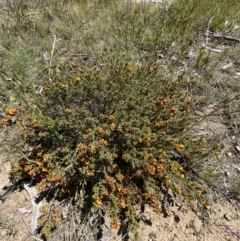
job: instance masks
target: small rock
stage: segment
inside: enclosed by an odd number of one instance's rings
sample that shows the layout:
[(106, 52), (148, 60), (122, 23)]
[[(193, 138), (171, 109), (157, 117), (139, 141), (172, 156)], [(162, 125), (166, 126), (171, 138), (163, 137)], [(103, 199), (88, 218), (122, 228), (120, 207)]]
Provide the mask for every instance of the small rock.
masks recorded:
[(149, 233), (149, 235), (150, 239), (155, 240), (156, 240), (157, 236), (157, 233), (152, 231), (153, 232)]
[(224, 214), (224, 218), (228, 221), (231, 221), (232, 219), (231, 215), (229, 213), (225, 213), (227, 214)]
[(224, 173), (228, 178), (230, 176), (230, 172), (226, 171)]
[(240, 151), (240, 146), (235, 146), (236, 149), (239, 153)]
[(222, 70), (228, 70), (232, 68), (233, 67), (233, 63), (231, 63), (224, 65), (222, 68)]
[(177, 235), (175, 234), (173, 238), (172, 237), (171, 241), (178, 241)]

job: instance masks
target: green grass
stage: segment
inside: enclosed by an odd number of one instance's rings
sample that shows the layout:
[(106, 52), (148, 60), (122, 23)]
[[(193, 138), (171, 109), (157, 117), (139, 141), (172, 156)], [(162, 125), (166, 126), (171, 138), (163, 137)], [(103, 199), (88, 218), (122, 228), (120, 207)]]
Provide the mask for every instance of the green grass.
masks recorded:
[[(172, 79), (183, 78), (188, 81), (181, 90), (194, 100), (195, 111), (203, 111), (202, 118), (197, 115), (192, 118), (200, 125), (199, 119), (218, 118), (221, 112), (221, 122), (227, 126), (229, 135), (233, 135), (239, 138), (240, 115), (239, 111), (240, 101), (239, 91), (240, 85), (240, 76), (236, 74), (240, 69), (240, 43), (235, 42), (224, 39), (211, 37), (211, 33), (206, 34), (207, 31), (235, 37), (240, 39), (240, 6), (238, 0), (215, 0), (211, 1), (205, 0), (177, 0), (171, 5), (166, 3), (160, 4), (135, 3), (130, 1), (104, 0), (79, 1), (67, 0), (35, 1), (19, 0), (0, 7), (0, 63), (1, 67), (0, 76), (0, 114), (4, 117), (6, 107), (10, 105), (14, 107), (31, 98), (41, 91), (43, 81), (51, 79), (48, 74), (61, 68), (61, 64), (77, 63), (84, 61), (92, 66), (106, 68), (111, 64), (116, 63), (121, 60), (137, 66), (147, 66), (154, 62), (158, 63), (158, 67), (161, 77)], [(195, 163), (195, 171), (210, 185), (217, 185), (219, 176), (214, 170), (217, 162), (207, 160), (204, 164)], [(231, 70), (220, 69), (230, 61), (234, 64)], [(208, 116), (204, 111), (209, 109), (210, 104), (215, 108)], [(239, 194), (239, 184), (231, 188)], [(209, 50), (205, 47), (217, 50), (221, 50), (221, 52)], [(108, 58), (110, 63), (105, 63)]]

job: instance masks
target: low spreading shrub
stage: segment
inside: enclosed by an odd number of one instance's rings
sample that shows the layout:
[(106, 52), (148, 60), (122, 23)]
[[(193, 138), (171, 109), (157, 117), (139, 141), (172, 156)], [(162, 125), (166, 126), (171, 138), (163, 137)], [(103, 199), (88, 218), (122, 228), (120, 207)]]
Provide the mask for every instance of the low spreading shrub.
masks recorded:
[[(27, 97), (27, 101), (22, 101), (18, 107), (7, 107), (5, 116), (1, 121), (2, 126), (14, 127), (19, 134), (16, 139), (15, 147), (21, 150), (22, 156), (12, 168), (10, 175), (17, 180), (31, 180), (39, 191), (58, 190), (58, 193), (73, 195), (81, 191), (85, 195), (78, 195), (78, 200), (80, 207), (88, 206), (93, 210), (101, 210), (105, 212), (112, 218), (111, 228), (119, 228), (124, 222), (137, 236), (136, 227), (136, 214), (138, 205), (150, 205), (155, 212), (162, 212), (162, 202), (165, 191), (171, 188), (176, 195), (182, 195), (189, 203), (201, 197), (204, 192), (204, 187), (187, 174), (193, 163), (209, 156), (213, 147), (212, 141), (188, 133), (187, 128), (192, 124), (193, 116), (194, 101), (187, 92), (187, 83), (181, 75), (178, 79), (169, 79), (162, 76), (159, 72), (157, 62), (135, 65), (123, 60), (115, 60), (102, 56), (102, 67), (93, 67), (83, 62), (78, 64), (72, 63), (53, 67), (44, 77), (40, 92)], [(45, 222), (41, 221), (38, 228), (44, 228)], [(48, 225), (49, 229), (56, 227), (57, 223)], [(59, 215), (55, 215), (59, 223)]]

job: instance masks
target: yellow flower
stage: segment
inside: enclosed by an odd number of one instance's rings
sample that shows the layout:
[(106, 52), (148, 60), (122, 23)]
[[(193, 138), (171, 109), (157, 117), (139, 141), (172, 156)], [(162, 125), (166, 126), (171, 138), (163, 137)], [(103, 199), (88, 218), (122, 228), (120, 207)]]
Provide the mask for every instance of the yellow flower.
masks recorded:
[(15, 97), (11, 96), (10, 99), (11, 102), (15, 101)]
[(11, 108), (9, 107), (7, 108), (6, 109), (6, 114), (10, 116), (14, 116), (16, 114), (17, 110), (15, 108)]
[(180, 175), (180, 178), (184, 179), (185, 176), (182, 172)]
[(61, 84), (60, 85), (61, 88), (66, 90), (68, 88), (68, 84), (65, 83), (64, 85), (63, 83)]
[(75, 80), (75, 81), (79, 83), (80, 81), (81, 83), (81, 78), (80, 77), (76, 77)]
[(94, 203), (95, 206), (99, 208), (101, 208), (103, 205), (102, 199), (100, 198), (98, 198)]

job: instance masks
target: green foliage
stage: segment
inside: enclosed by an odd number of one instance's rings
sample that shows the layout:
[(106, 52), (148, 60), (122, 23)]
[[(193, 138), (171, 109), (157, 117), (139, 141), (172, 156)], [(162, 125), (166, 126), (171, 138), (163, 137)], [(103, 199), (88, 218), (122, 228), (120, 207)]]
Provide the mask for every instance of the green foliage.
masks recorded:
[[(20, 180), (28, 179), (32, 181), (40, 191), (57, 190), (63, 195), (74, 195), (82, 190), (85, 195), (80, 195), (77, 201), (83, 210), (87, 205), (94, 211), (105, 211), (112, 218), (111, 226), (117, 228), (125, 221), (132, 232), (137, 234), (136, 208), (140, 204), (149, 204), (154, 211), (161, 212), (161, 203), (165, 189), (172, 188), (175, 194), (182, 195), (190, 204), (194, 199), (203, 199), (204, 187), (192, 173), (192, 169), (197, 170), (202, 177), (209, 182), (214, 179), (215, 175), (208, 162), (215, 151), (215, 145), (212, 140), (199, 137), (189, 133), (194, 120), (192, 111), (198, 105), (204, 106), (209, 102), (216, 102), (216, 97), (224, 95), (224, 100), (238, 91), (238, 80), (229, 88), (230, 81), (225, 81), (223, 89), (216, 88), (213, 78), (221, 58), (213, 54), (198, 44), (207, 41), (203, 38), (205, 30), (228, 32), (234, 29), (234, 33), (238, 31), (240, 9), (238, 1), (217, 1), (177, 0), (171, 5), (136, 4), (129, 1), (87, 0), (77, 1), (69, 0), (44, 2), (32, 1), (23, 0), (14, 5), (9, 3), (8, 11), (1, 11), (0, 21), (1, 69), (5, 75), (1, 80), (1, 94), (5, 102), (1, 110), (0, 125), (10, 132), (14, 132), (13, 145), (22, 156), (12, 168), (11, 177)], [(48, 214), (47, 210), (39, 221), (39, 227), (46, 238), (59, 222), (58, 213), (53, 210)], [(230, 125), (238, 132), (239, 115), (237, 111), (239, 105), (237, 101), (229, 106), (232, 117)], [(73, 56), (86, 56), (87, 63), (81, 62), (77, 64), (67, 62)], [(164, 78), (178, 75), (181, 62), (188, 64), (181, 77)], [(58, 37), (55, 46), (49, 35)], [(156, 56), (159, 52), (163, 55), (161, 62)], [(196, 54), (196, 58), (188, 55), (192, 51)], [(57, 64), (49, 67), (49, 62), (65, 64)], [(223, 52), (221, 59), (228, 59)], [(235, 193), (239, 193), (238, 186)], [(206, 89), (209, 94), (207, 99)]]
[(135, 213), (138, 204), (149, 204), (154, 211), (162, 212), (161, 203), (163, 196), (163, 189), (172, 188), (176, 194), (181, 194), (190, 202), (200, 197), (204, 187), (190, 179), (186, 178), (186, 171), (195, 160), (208, 156), (213, 145), (210, 140), (187, 135), (186, 129), (192, 121), (191, 113), (194, 103), (185, 90), (186, 81), (181, 77), (175, 80), (160, 77), (157, 62), (147, 63), (141, 66), (136, 66), (130, 63), (102, 56), (103, 65), (102, 69), (88, 66), (84, 63), (57, 66), (49, 71), (51, 76), (45, 77), (40, 93), (28, 100), (29, 105), (23, 104), (17, 109), (7, 108), (7, 118), (2, 120), (2, 125), (9, 125), (13, 116), (17, 119), (14, 124), (19, 130), (20, 142), (15, 145), (23, 151), (23, 157), (12, 167), (11, 175), (18, 180), (31, 179), (40, 191), (58, 188), (63, 193), (73, 194), (83, 188), (85, 194), (79, 201), (83, 207), (86, 203), (96, 210), (105, 207), (109, 216), (113, 219), (111, 226), (117, 228), (123, 220), (119, 220), (120, 212), (128, 224), (129, 228), (136, 227)]

